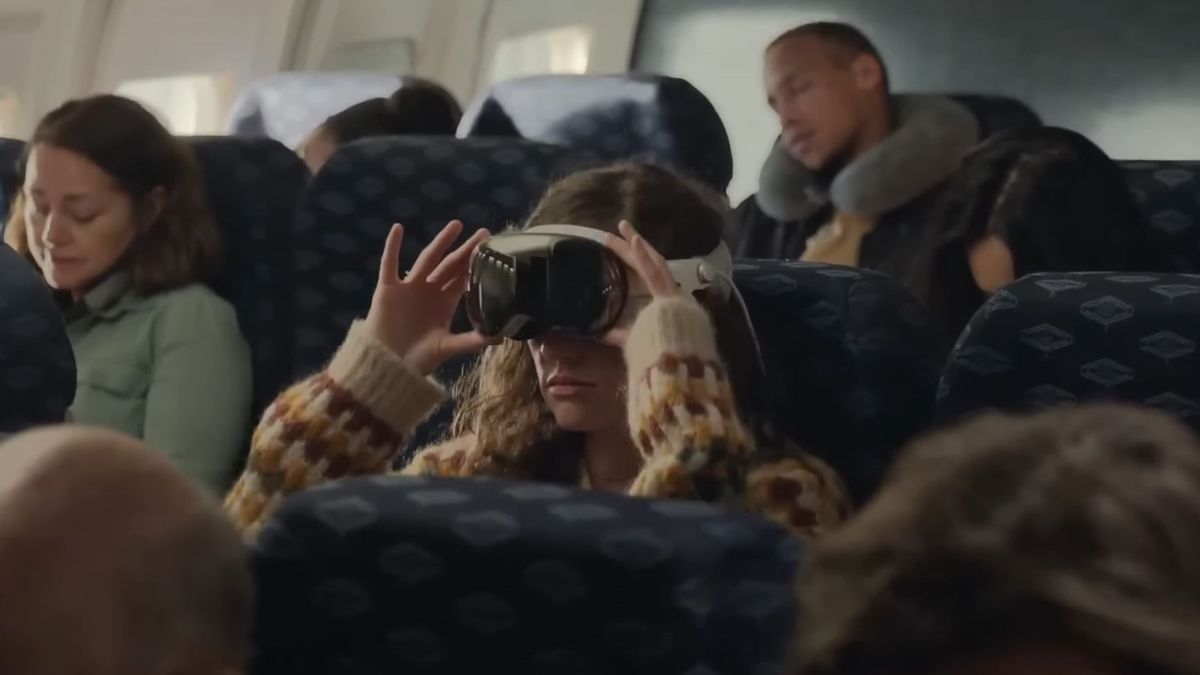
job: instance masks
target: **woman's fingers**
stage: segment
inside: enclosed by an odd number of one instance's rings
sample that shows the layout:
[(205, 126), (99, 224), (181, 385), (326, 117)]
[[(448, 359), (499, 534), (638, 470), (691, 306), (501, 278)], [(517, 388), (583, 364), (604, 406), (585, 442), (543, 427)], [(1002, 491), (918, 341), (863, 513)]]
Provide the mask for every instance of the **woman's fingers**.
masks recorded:
[(600, 338), (600, 342), (605, 345), (620, 348), (624, 348), (628, 338), (629, 330), (624, 327), (616, 327), (611, 329)]
[(628, 267), (638, 272), (638, 262), (633, 250), (628, 241), (611, 234), (605, 234), (605, 246), (616, 255)]
[(621, 221), (618, 228), (623, 237), (627, 240), (635, 261), (634, 266), (642, 277), (650, 291), (655, 295), (672, 295), (678, 290), (666, 259), (640, 235), (629, 221)]
[(488, 345), (488, 340), (482, 335), (475, 331), (448, 335), (441, 341), (440, 348), (441, 356), (445, 359), (467, 354), (478, 352)]
[(462, 232), (463, 226), (462, 221), (454, 220), (447, 224), (429, 244), (422, 251), (408, 274), (416, 279), (425, 280), (443, 258), (446, 252)]
[(466, 241), (442, 260), (428, 277), (428, 283), (437, 284), (444, 279), (458, 276), (468, 269), (472, 258), (480, 245), (490, 237), (490, 232), (485, 229), (479, 229)]
[(397, 223), (393, 225), (387, 237), (383, 253), (381, 257), (378, 284), (382, 286), (394, 284), (400, 282), (399, 271), (400, 252), (404, 233), (403, 226)]
[(644, 238), (636, 236), (634, 247), (643, 262), (643, 274), (646, 278), (648, 285), (656, 295), (666, 295), (676, 293), (677, 285), (667, 262)]

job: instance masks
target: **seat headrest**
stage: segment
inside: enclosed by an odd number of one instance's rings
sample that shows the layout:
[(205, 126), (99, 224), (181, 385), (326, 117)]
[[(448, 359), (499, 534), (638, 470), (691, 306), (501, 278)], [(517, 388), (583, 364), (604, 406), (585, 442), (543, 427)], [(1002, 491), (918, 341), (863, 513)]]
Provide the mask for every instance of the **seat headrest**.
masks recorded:
[(803, 544), (778, 526), (754, 516), (726, 513), (699, 502), (658, 501), (550, 485), (488, 480), (459, 480), (383, 477), (337, 483), (290, 498), (263, 531), (251, 554), (258, 593), (255, 672), (261, 675), (293, 675), (297, 673), (579, 673), (625, 675), (675, 673), (775, 673), (795, 630), (796, 604), (793, 583)]
[(937, 416), (940, 421), (950, 421), (991, 408), (1017, 411), (1040, 410), (1056, 405), (1099, 400), (1128, 402), (1162, 409), (1200, 429), (1200, 354), (1196, 353), (1200, 335), (1200, 276), (1167, 274), (1091, 273), (1030, 275), (999, 291), (975, 315), (949, 357), (938, 394)]
[(571, 148), (595, 161), (608, 162), (630, 159), (654, 161), (691, 175), (724, 194), (734, 173), (730, 140), (719, 115), (708, 98), (686, 80), (658, 75), (629, 74), (625, 75), (547, 75), (498, 83), (485, 95), (475, 101), (465, 113), (458, 131), (461, 137), (490, 136), (521, 137)]
[(305, 136), (329, 117), (355, 104), (369, 99), (390, 96), (402, 83), (400, 76), (376, 73), (347, 71), (343, 72), (292, 72), (276, 74), (256, 81), (246, 87), (232, 106), (228, 128), (230, 134), (238, 136), (267, 136), (278, 140), (290, 148), (295, 148), (304, 140)]
[(947, 95), (970, 110), (976, 117), (980, 125), (981, 137), (986, 137), (1005, 130), (1041, 126), (1043, 121), (1028, 105), (1014, 98), (992, 95), (962, 94)]
[(1200, 272), (1200, 161), (1125, 161), (1119, 163), (1124, 171), (1137, 204), (1145, 219), (1154, 240), (1169, 261), (1173, 272), (1190, 273)]
[(860, 504), (874, 493), (898, 449), (929, 425), (944, 349), (924, 308), (897, 282), (871, 271), (829, 265), (776, 261), (737, 261), (734, 278), (745, 299), (761, 345), (785, 437), (828, 462), (846, 480), (852, 496)]
[(0, 243), (0, 403), (0, 434), (15, 433), (36, 426), (63, 422), (68, 408), (74, 399), (76, 386), (76, 368), (74, 356), (61, 313), (47, 285), (33, 267), (11, 248)]
[(291, 310), (291, 223), (297, 204), (309, 178), (308, 170), (296, 154), (272, 138), (192, 137), (187, 139), (203, 171), (209, 202), (221, 230), (225, 246), (222, 273), (213, 288), (233, 304), (242, 331), (251, 349), (254, 391), (252, 412), (255, 418), (292, 379), (290, 343), (294, 321)]
[(20, 161), (25, 149), (25, 142), (20, 140), (8, 138), (0, 138), (0, 233), (2, 233), (6, 222), (9, 207), (14, 197), (21, 190), (20, 179), (23, 172)]

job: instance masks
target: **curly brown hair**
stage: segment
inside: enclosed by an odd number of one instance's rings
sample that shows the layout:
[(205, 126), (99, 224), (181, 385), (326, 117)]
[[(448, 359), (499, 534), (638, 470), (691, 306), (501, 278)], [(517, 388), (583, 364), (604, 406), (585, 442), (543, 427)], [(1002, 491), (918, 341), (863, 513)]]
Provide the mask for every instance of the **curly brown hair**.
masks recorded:
[[(146, 295), (209, 279), (219, 267), (222, 245), (219, 230), (209, 207), (202, 172), (189, 147), (171, 134), (151, 112), (132, 100), (114, 95), (100, 95), (67, 102), (41, 119), (28, 144), (20, 165), (23, 172), (30, 151), (40, 143), (75, 152), (108, 173), (133, 201), (136, 210), (143, 209), (151, 192), (161, 187), (167, 194), (159, 217), (139, 230), (127, 258), (135, 289)], [(5, 233), (5, 242), (28, 258), (29, 254), (23, 192), (14, 199)]]
[(800, 588), (805, 617), (799, 639), (799, 673), (806, 675), (853, 675), (934, 672), (948, 663), (1023, 645), (1052, 645), (1070, 648), (1128, 667), (1128, 672), (1199, 673), (1200, 661), (1200, 442), (1190, 429), (1160, 412), (1109, 405), (1060, 409), (1025, 418), (994, 414), (917, 442), (900, 458), (878, 496), (849, 524), (817, 543)]
[[(532, 357), (524, 342), (509, 341), (490, 347), (457, 384), (458, 404), (450, 430), (450, 436), (473, 435), (478, 442), (472, 473), (566, 483), (576, 482), (583, 448), (582, 435), (560, 430), (541, 395)], [(718, 246), (730, 212), (723, 199), (704, 185), (652, 164), (626, 162), (576, 173), (553, 184), (527, 221), (526, 227), (548, 224), (575, 224), (614, 233), (621, 219), (633, 223), (652, 246), (669, 259), (704, 256)], [(719, 348), (726, 358), (735, 393), (751, 428), (766, 427), (757, 421), (766, 415), (766, 406), (757, 404), (757, 396), (762, 396), (761, 373), (747, 355), (757, 353), (752, 332), (738, 309), (726, 306), (726, 301), (713, 294), (699, 298), (714, 320)]]

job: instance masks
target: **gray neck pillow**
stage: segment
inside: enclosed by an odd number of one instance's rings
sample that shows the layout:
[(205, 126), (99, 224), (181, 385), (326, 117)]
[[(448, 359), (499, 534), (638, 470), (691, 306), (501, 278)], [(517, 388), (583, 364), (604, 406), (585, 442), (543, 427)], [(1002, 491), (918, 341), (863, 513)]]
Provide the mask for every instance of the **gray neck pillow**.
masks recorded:
[(907, 95), (894, 97), (898, 120), (897, 128), (888, 138), (853, 161), (840, 171), (829, 186), (823, 186), (816, 174), (791, 157), (777, 140), (760, 173), (758, 204), (764, 213), (779, 221), (807, 220), (831, 202), (840, 211), (856, 215), (880, 216), (916, 199), (943, 181), (957, 170), (964, 156), (979, 142), (981, 133), (978, 121), (968, 109), (947, 98), (921, 95)]

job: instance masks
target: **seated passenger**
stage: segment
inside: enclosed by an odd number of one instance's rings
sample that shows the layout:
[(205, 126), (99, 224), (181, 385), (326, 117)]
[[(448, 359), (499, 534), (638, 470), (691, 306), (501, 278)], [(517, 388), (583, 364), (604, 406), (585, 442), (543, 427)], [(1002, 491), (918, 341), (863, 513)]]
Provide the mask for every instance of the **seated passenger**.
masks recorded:
[(117, 96), (104, 95), (68, 102), (42, 119), (32, 137), (24, 163), (24, 184), (5, 234), (7, 242), (37, 264), (49, 286), (60, 293), (78, 368), (78, 387), (71, 413), (76, 422), (115, 429), (141, 439), (170, 457), (187, 475), (219, 492), (227, 486), (248, 431), (251, 389), (249, 353), (231, 306), (200, 283), (215, 269), (222, 242), (208, 207), (200, 172), (191, 152), (138, 103)]
[(949, 345), (988, 296), (1019, 277), (1038, 272), (1115, 271), (1162, 271), (1169, 268), (1164, 256), (1154, 247), (1150, 230), (1135, 203), (1122, 170), (1100, 148), (1078, 133), (1051, 126), (1001, 132), (976, 148), (944, 190), (939, 205), (932, 210), (925, 241), (904, 280), (941, 323)]
[(781, 124), (781, 136), (763, 167), (758, 194), (741, 204), (731, 237), (737, 257), (799, 259), (872, 268), (888, 274), (914, 254), (922, 218), (937, 188), (956, 170), (962, 157), (979, 141), (979, 125), (968, 109), (941, 97), (892, 97), (887, 72), (877, 48), (857, 29), (846, 24), (822, 22), (802, 25), (779, 36), (766, 50), (764, 76), (767, 97)]
[(317, 172), (341, 145), (371, 137), (405, 135), (454, 136), (462, 114), (461, 106), (450, 92), (435, 82), (413, 77), (404, 77), (400, 88), (388, 98), (376, 98), (358, 103), (330, 117), (310, 133), (297, 151), (313, 173)]
[(92, 428), (48, 428), (12, 437), (0, 447), (0, 639), (0, 672), (27, 675), (58, 675), (68, 673), (99, 675), (239, 674), (245, 671), (251, 627), (251, 582), (242, 543), (213, 498), (180, 474), (159, 454), (127, 436)]
[(850, 523), (816, 545), (800, 589), (805, 614), (799, 647), (801, 675), (926, 674), (1120, 675), (1137, 673), (1196, 674), (1200, 668), (1200, 493), (1200, 442), (1189, 428), (1160, 412), (1107, 405), (1062, 408), (1025, 418), (994, 414), (919, 441), (898, 460), (880, 493)]
[[(485, 476), (573, 484), (642, 496), (705, 500), (772, 516), (805, 537), (832, 529), (847, 514), (847, 500), (839, 478), (820, 461), (770, 440), (767, 405), (752, 405), (764, 387), (741, 307), (720, 293), (704, 293), (704, 306), (678, 289), (661, 255), (676, 259), (709, 255), (717, 249), (727, 211), (715, 196), (664, 169), (644, 164), (622, 164), (572, 175), (551, 186), (527, 225), (570, 224), (607, 232), (606, 245), (625, 262), (635, 280), (625, 327), (590, 340), (553, 333), (525, 342), (506, 340), (489, 347), (461, 384), (451, 440), (418, 453), (403, 473), (436, 476)], [(225, 502), (235, 522), (252, 537), (286, 495), (335, 478), (387, 471), (402, 449), (404, 437), (443, 399), (444, 391), (426, 377), (450, 357), (483, 349), (486, 339), (477, 332), (453, 335), (447, 328), (467, 286), (472, 253), (488, 236), (482, 230), (448, 253), (464, 227), (456, 220), (435, 237), (402, 281), (396, 274), (403, 229), (397, 226), (389, 237), (382, 260), (380, 278), (367, 319), (355, 324), (328, 369), (283, 393), (268, 410), (255, 435), (249, 465)], [(641, 223), (644, 240), (628, 222)]]

